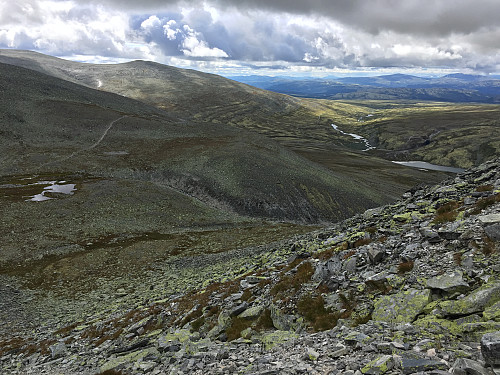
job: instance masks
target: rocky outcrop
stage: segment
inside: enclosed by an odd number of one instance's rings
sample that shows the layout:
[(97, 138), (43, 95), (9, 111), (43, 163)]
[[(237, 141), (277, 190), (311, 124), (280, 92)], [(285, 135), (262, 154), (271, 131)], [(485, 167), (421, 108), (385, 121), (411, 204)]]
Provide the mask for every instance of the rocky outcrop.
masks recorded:
[(421, 188), (407, 193), (401, 201), (365, 213), (268, 250), (236, 276), (225, 276), (183, 294), (170, 295), (161, 300), (138, 301), (137, 306), (125, 312), (89, 317), (72, 325), (53, 328), (53, 332), (6, 342), (0, 350), (0, 366), (2, 373), (84, 373), (93, 374), (110, 370), (133, 373), (225, 374), (243, 372), (258, 374), (340, 373), (352, 375), (369, 374), (408, 374), (419, 373), (492, 374), (500, 364), (500, 257), (496, 227), (500, 213), (500, 159), (447, 180), (438, 186)]

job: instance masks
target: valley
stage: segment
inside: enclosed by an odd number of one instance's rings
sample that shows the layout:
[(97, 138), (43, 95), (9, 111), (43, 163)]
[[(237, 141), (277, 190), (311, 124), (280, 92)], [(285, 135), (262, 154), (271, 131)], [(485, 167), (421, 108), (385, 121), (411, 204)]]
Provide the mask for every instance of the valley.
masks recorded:
[[(90, 363), (84, 370), (104, 372), (105, 351), (137, 344), (134, 340), (156, 342), (162, 330), (190, 330), (197, 323), (203, 328), (193, 342), (219, 326), (220, 332), (209, 337), (218, 340), (229, 328), (229, 321), (243, 324), (236, 315), (221, 313), (243, 302), (263, 307), (254, 318), (270, 330), (293, 331), (296, 323), (297, 294), (290, 301), (278, 289), (304, 275), (303, 284), (292, 286), (300, 293), (318, 289), (326, 296), (333, 292), (318, 279), (315, 287), (310, 278), (334, 252), (343, 252), (345, 262), (359, 250), (360, 270), (367, 271), (368, 244), (385, 244), (399, 254), (411, 242), (404, 230), (423, 243), (431, 237), (418, 229), (434, 231), (446, 241), (458, 240), (463, 227), (453, 226), (440, 233), (431, 220), (448, 201), (457, 200), (450, 210), (466, 221), (467, 228), (478, 228), (473, 205), (489, 198), (485, 214), (496, 214), (498, 191), (497, 164), (484, 162), (500, 155), (500, 104), (391, 100), (334, 100), (294, 97), (268, 91), (209, 74), (141, 61), (110, 65), (80, 64), (26, 51), (0, 50), (0, 335), (0, 366), (30, 357), (37, 366), (49, 361), (48, 347), (61, 339), (74, 350), (96, 351), (102, 363)], [(461, 169), (481, 167), (458, 178), (455, 172), (404, 167), (398, 163), (417, 161)], [(267, 326), (257, 317), (272, 305), (284, 310), (286, 324), (276, 316)], [(343, 279), (364, 304), (369, 299), (357, 278), (352, 285)], [(445, 242), (439, 251), (447, 253), (447, 267), (451, 269), (450, 248), (458, 244)], [(474, 273), (482, 262), (496, 263), (496, 259), (476, 254)], [(128, 322), (112, 333), (104, 331), (122, 318)], [(489, 245), (484, 235), (476, 244), (481, 251)], [(248, 294), (257, 283), (263, 297)], [(409, 277), (400, 283), (416, 288), (416, 281)], [(131, 325), (147, 320), (141, 333)], [(397, 267), (398, 257), (394, 254), (387, 266)], [(93, 343), (95, 333), (110, 339)], [(474, 248), (469, 236), (460, 245)], [(470, 276), (470, 287), (478, 287), (478, 279)], [(207, 307), (208, 289), (214, 310)], [(33, 353), (26, 341), (37, 343)], [(341, 314), (334, 319), (350, 319)]]

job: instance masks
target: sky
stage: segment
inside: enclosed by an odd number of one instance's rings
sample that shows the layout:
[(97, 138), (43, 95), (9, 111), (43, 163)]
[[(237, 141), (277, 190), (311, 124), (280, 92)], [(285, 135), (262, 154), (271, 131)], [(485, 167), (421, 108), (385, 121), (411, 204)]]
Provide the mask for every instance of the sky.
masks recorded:
[(0, 0), (0, 48), (26, 49), (81, 62), (100, 63), (111, 63), (142, 59), (185, 68), (190, 68), (229, 76), (254, 74), (271, 75), (367, 75), (398, 72), (421, 75), (440, 75), (455, 72), (485, 74), (500, 73), (500, 0), (209, 0), (205, 1), (145, 0)]

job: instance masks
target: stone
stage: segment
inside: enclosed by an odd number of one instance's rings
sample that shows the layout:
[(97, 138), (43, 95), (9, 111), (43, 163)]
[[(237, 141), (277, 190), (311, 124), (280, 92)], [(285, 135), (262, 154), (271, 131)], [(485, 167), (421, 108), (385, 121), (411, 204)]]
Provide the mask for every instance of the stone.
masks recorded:
[(261, 336), (260, 340), (264, 346), (264, 350), (271, 350), (275, 346), (283, 343), (287, 341), (293, 339), (297, 339), (298, 335), (292, 332), (286, 331), (282, 331), (278, 330)]
[(297, 331), (301, 329), (301, 324), (297, 322), (297, 318), (293, 315), (285, 314), (273, 305), (271, 305), (271, 317), (273, 324), (275, 328), (281, 331)]
[(375, 375), (379, 375), (383, 374), (392, 369), (394, 364), (392, 355), (384, 355), (373, 360), (364, 366), (361, 370), (362, 374)]
[(328, 354), (331, 358), (338, 358), (346, 355), (349, 353), (349, 349), (344, 345), (340, 343), (337, 343), (332, 349), (333, 351)]
[(449, 301), (440, 302), (439, 306), (444, 316), (457, 316), (470, 315), (474, 313), (480, 312), (500, 301), (500, 281), (494, 281), (484, 285), (462, 299)]
[(500, 301), (497, 302), (491, 306), (485, 309), (483, 313), (483, 316), (485, 320), (491, 320), (500, 321)]
[(398, 357), (396, 366), (405, 374), (410, 374), (420, 372), (429, 372), (433, 370), (439, 370), (448, 371), (448, 366), (444, 362), (437, 360), (421, 358)]
[(491, 371), (483, 367), (479, 362), (464, 358), (460, 358), (456, 360), (451, 369), (451, 373), (458, 375), (493, 375)]
[(260, 306), (255, 306), (247, 309), (239, 315), (240, 318), (244, 318), (249, 319), (249, 320), (258, 318), (261, 314), (264, 309), (264, 307), (259, 305)]
[(357, 264), (357, 260), (356, 256), (352, 256), (343, 262), (342, 268), (348, 273), (354, 273), (356, 270)]
[(478, 216), (478, 220), (483, 224), (493, 224), (500, 223), (500, 214), (491, 214), (487, 215), (484, 215)]
[(320, 355), (318, 352), (311, 348), (307, 348), (306, 355), (307, 359), (308, 359), (311, 361), (317, 361), (320, 356)]
[(495, 224), (491, 225), (490, 225), (484, 228), (486, 234), (491, 240), (496, 241), (500, 241), (500, 223)]
[(51, 354), (52, 359), (56, 359), (64, 357), (68, 354), (68, 351), (66, 346), (63, 342), (59, 342), (49, 347)]
[(378, 247), (369, 246), (368, 251), (367, 251), (369, 259), (372, 264), (376, 264), (380, 262), (384, 258), (385, 254), (385, 249)]
[(372, 314), (372, 319), (376, 321), (384, 321), (392, 323), (410, 323), (415, 320), (416, 316), (422, 312), (424, 308), (430, 301), (431, 294), (430, 290), (424, 290), (410, 289), (393, 295), (383, 296), (376, 300), (374, 304), (374, 310)]
[(354, 331), (350, 333), (344, 338), (344, 340), (347, 345), (354, 346), (358, 344), (363, 345), (370, 341), (371, 338), (367, 335), (363, 333), (355, 331)]
[(436, 289), (441, 291), (445, 293), (452, 294), (458, 292), (463, 292), (467, 290), (469, 286), (463, 279), (463, 274), (459, 271), (455, 271), (455, 272), (434, 277), (428, 280), (426, 284), (428, 289)]
[(245, 300), (244, 302), (240, 304), (232, 309), (229, 315), (232, 317), (238, 316), (240, 314), (246, 310), (248, 306), (248, 304)]
[(311, 278), (316, 282), (325, 280), (323, 281), (329, 280), (333, 276), (337, 276), (340, 272), (342, 268), (342, 261), (339, 254), (334, 254), (329, 260), (323, 263), (319, 263), (316, 267), (315, 272)]
[(126, 355), (110, 359), (100, 367), (100, 371), (104, 372), (118, 368), (119, 368), (127, 364), (139, 363), (140, 362), (147, 358), (151, 359), (152, 358), (156, 358), (160, 357), (160, 355), (156, 348), (148, 348), (146, 349), (130, 353)]
[(488, 333), (482, 336), (481, 341), (481, 352), (483, 356), (486, 363), (492, 366), (500, 366), (500, 331), (496, 331), (498, 332)]

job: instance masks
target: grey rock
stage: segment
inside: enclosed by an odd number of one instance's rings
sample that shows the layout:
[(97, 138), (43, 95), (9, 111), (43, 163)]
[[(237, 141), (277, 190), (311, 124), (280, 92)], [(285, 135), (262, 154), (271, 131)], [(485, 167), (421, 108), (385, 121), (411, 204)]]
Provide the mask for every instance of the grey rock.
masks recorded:
[(484, 215), (478, 216), (478, 220), (483, 224), (495, 224), (500, 223), (500, 214), (491, 214), (487, 215)]
[(464, 199), (464, 205), (468, 205), (468, 206), (472, 205), (476, 203), (477, 199), (473, 197), (467, 197), (465, 198)]
[(471, 314), (484, 311), (487, 307), (491, 306), (500, 300), (500, 282), (491, 282), (486, 284), (460, 300), (454, 301), (445, 301), (440, 304), (440, 307), (444, 316), (470, 315)]
[(248, 304), (245, 300), (244, 302), (233, 308), (230, 313), (230, 316), (233, 317), (238, 315), (245, 311), (248, 307)]
[(500, 223), (498, 223), (496, 224), (490, 225), (485, 228), (485, 232), (486, 234), (491, 240), (496, 241), (500, 241)]
[(492, 366), (500, 366), (500, 331), (496, 331), (498, 332), (488, 333), (482, 336), (481, 341), (481, 351), (486, 363)]
[(355, 331), (353, 331), (344, 338), (344, 340), (347, 345), (354, 346), (358, 344), (363, 345), (364, 345), (370, 341), (371, 339), (369, 336), (363, 333)]
[(427, 288), (440, 290), (440, 291), (451, 294), (458, 292), (463, 292), (467, 290), (469, 286), (463, 279), (463, 274), (459, 271), (455, 271), (455, 272), (448, 274), (441, 275), (427, 280)]
[(372, 264), (376, 264), (380, 262), (384, 257), (386, 253), (385, 254), (385, 249), (380, 247), (376, 247), (370, 246), (367, 251), (369, 259)]
[(263, 279), (260, 278), (256, 276), (251, 276), (251, 275), (246, 277), (246, 281), (251, 284), (256, 284), (263, 280)]
[(52, 359), (56, 359), (64, 357), (68, 354), (68, 351), (66, 346), (63, 342), (59, 342), (49, 347), (51, 354)]
[(380, 375), (385, 373), (393, 368), (394, 364), (393, 360), (392, 355), (383, 355), (377, 358), (376, 358), (364, 366), (361, 370), (361, 374), (374, 375)]
[(429, 290), (424, 290), (410, 289), (393, 295), (384, 296), (375, 301), (374, 308), (372, 315), (373, 320), (390, 322), (395, 323), (410, 323), (422, 312), (424, 308), (430, 301), (431, 294)]
[(247, 309), (239, 315), (240, 318), (253, 319), (258, 318), (264, 309), (264, 307), (259, 305), (260, 306), (255, 306)]
[(275, 328), (281, 331), (298, 331), (301, 327), (297, 323), (297, 318), (293, 315), (285, 314), (273, 305), (271, 305), (271, 318), (273, 322)]
[(451, 369), (451, 373), (458, 375), (494, 375), (491, 371), (483, 367), (479, 362), (464, 358), (460, 358), (456, 360)]
[(306, 355), (306, 359), (310, 360), (311, 361), (317, 361), (320, 356), (320, 354), (312, 348), (307, 348)]
[(357, 263), (357, 258), (356, 256), (352, 256), (344, 261), (342, 267), (345, 271), (349, 273), (353, 273), (356, 271)]
[(405, 374), (410, 374), (420, 372), (428, 372), (434, 370), (440, 370), (447, 371), (448, 367), (445, 363), (441, 361), (428, 359), (424, 358), (415, 358), (401, 357), (397, 359), (397, 367)]

